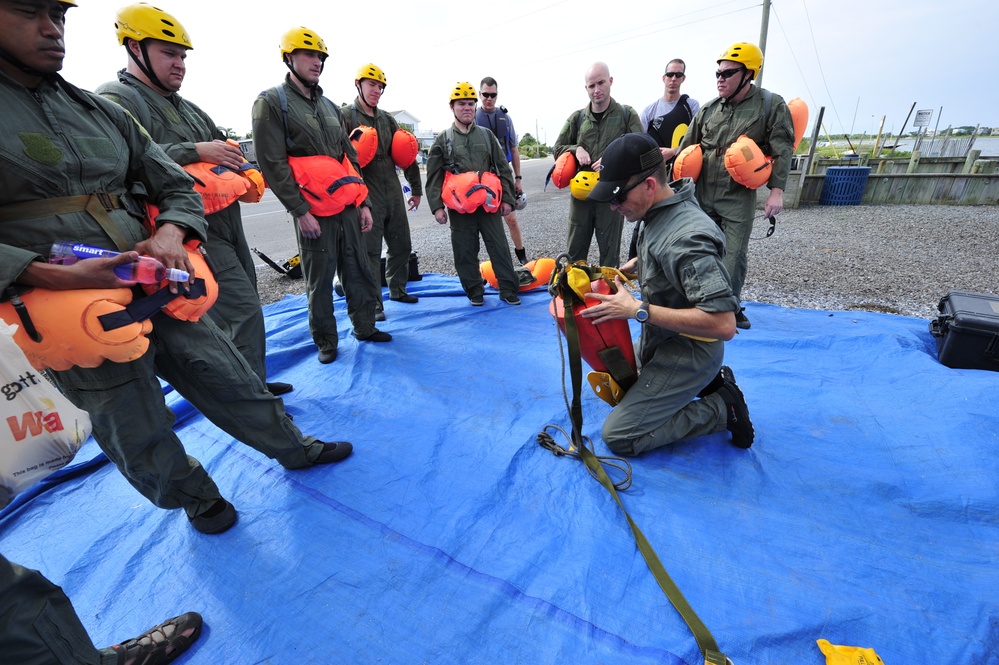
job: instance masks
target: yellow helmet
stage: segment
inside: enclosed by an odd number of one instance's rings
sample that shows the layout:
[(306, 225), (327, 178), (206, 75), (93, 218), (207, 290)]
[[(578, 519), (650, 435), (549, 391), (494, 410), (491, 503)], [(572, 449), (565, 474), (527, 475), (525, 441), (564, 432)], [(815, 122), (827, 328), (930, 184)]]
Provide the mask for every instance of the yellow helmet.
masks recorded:
[(478, 100), (477, 92), (474, 86), (467, 82), (458, 82), (452, 90), (450, 96), (450, 102), (463, 99), (470, 99), (477, 102)]
[(355, 82), (358, 82), (364, 79), (370, 79), (387, 86), (387, 79), (382, 69), (372, 63), (367, 63), (360, 67), (355, 77)]
[(741, 42), (732, 45), (723, 51), (717, 62), (726, 61), (733, 61), (743, 64), (747, 70), (751, 70), (754, 74), (754, 78), (762, 68), (764, 56), (760, 48), (754, 44), (746, 42)]
[(120, 45), (124, 45), (126, 37), (140, 42), (146, 39), (155, 39), (179, 45), (192, 50), (193, 46), (184, 27), (171, 15), (163, 10), (143, 2), (124, 7), (118, 11), (115, 21), (115, 28), (118, 39)]
[(329, 55), (327, 48), (323, 40), (317, 33), (303, 26), (288, 31), (282, 36), (280, 44), (280, 49), (282, 60), (286, 54), (290, 54), (297, 49), (316, 51), (321, 53), (325, 56)]
[(60, 0), (60, 4), (76, 7), (74, 6), (78, 6), (76, 0)]
[(569, 186), (571, 195), (576, 199), (585, 201), (599, 180), (599, 173), (594, 171), (580, 171), (571, 180)]

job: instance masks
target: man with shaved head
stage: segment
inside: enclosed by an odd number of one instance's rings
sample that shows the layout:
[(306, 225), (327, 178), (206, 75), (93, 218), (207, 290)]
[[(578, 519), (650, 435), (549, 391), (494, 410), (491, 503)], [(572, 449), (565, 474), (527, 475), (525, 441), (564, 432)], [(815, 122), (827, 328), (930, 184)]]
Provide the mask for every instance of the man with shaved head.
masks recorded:
[[(643, 131), (638, 113), (630, 106), (619, 104), (609, 95), (613, 79), (606, 64), (598, 61), (589, 67), (583, 79), (590, 103), (569, 116), (557, 139), (554, 149), (556, 159), (566, 152), (572, 152), (578, 163), (580, 172), (595, 172), (603, 152), (612, 141), (625, 134)], [(606, 202), (590, 201), (580, 198), (583, 194), (574, 192), (570, 202), (570, 215), (567, 244), (567, 250), (572, 261), (587, 260), (592, 236), (596, 234), (600, 265), (616, 267), (620, 264), (620, 248), (623, 223), (623, 217)]]

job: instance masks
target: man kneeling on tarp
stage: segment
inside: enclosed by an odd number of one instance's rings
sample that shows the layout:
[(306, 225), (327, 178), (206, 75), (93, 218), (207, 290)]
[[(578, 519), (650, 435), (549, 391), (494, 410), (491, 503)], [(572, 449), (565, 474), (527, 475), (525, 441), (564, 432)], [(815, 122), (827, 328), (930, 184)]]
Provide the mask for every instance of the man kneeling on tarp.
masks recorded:
[(617, 293), (587, 295), (602, 302), (585, 310), (583, 316), (597, 323), (614, 319), (635, 319), (643, 324), (638, 349), (640, 376), (606, 420), (601, 433), (607, 446), (617, 454), (634, 455), (685, 439), (729, 429), (735, 446), (749, 449), (755, 435), (746, 403), (730, 368), (723, 366), (724, 340), (730, 340), (736, 334), (735, 313), (740, 304), (733, 294), (729, 275), (723, 264), (724, 237), (716, 224), (697, 206), (692, 180), (667, 181), (665, 163), (655, 141), (646, 134), (631, 133), (616, 139), (604, 152), (600, 179), (589, 198), (608, 202), (631, 222), (640, 222), (638, 256), (621, 267), (627, 272), (638, 271), (642, 300), (636, 300), (617, 277)]

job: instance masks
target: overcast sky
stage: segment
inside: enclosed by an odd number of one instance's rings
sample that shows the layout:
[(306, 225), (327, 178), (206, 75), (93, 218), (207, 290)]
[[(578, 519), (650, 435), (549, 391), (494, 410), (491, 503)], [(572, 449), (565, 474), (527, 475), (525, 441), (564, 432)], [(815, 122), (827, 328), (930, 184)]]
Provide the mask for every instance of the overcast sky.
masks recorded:
[[(423, 1), (355, 3), (284, 0), (273, 2), (237, 2), (229, 0), (156, 0), (156, 5), (173, 14), (186, 28), (194, 45), (181, 94), (203, 108), (220, 125), (244, 134), (251, 129), (250, 108), (257, 94), (281, 81), (286, 71), (277, 51), (281, 34), (302, 24), (319, 33), (331, 50), (321, 83), (327, 96), (339, 104), (354, 99), (353, 77), (361, 63), (373, 62), (385, 70), (389, 83), (381, 104), (385, 111), (405, 109), (420, 119), (420, 128), (440, 131), (452, 121), (447, 99), (455, 81), (477, 83), (487, 74), (499, 80), (499, 102), (507, 107), (519, 133), (530, 132), (551, 145), (569, 114), (587, 103), (582, 76), (593, 61), (606, 61), (613, 77), (612, 97), (640, 111), (663, 92), (661, 78), (667, 61), (677, 56), (687, 62), (687, 78), (682, 91), (703, 102), (716, 96), (713, 73), (719, 53), (734, 41), (759, 42), (763, 5), (752, 0), (603, 0), (508, 0), (496, 3)], [(886, 130), (899, 131), (911, 106), (934, 110), (930, 128), (967, 125), (999, 126), (999, 94), (995, 93), (994, 59), (985, 56), (998, 37), (994, 2), (963, 0), (947, 3), (925, 0), (773, 0), (762, 85), (788, 99), (801, 96), (811, 108), (810, 134), (819, 105), (826, 107), (824, 125), (829, 132), (876, 132), (883, 115)], [(91, 90), (125, 66), (126, 55), (115, 39), (113, 20), (120, 3), (110, 0), (82, 0), (68, 15), (65, 78)]]

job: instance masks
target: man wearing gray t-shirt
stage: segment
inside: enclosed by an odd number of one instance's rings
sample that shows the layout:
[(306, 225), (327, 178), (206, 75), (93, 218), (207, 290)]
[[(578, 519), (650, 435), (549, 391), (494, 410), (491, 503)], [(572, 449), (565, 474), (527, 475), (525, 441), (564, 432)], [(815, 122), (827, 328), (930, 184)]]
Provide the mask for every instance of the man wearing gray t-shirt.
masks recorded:
[(680, 92), (680, 88), (685, 78), (685, 62), (680, 59), (673, 59), (668, 63), (663, 77), (664, 87), (664, 95), (652, 103), (642, 111), (640, 118), (643, 129), (656, 139), (665, 160), (670, 163), (677, 152), (677, 147), (683, 137), (690, 122), (700, 107), (699, 102)]

